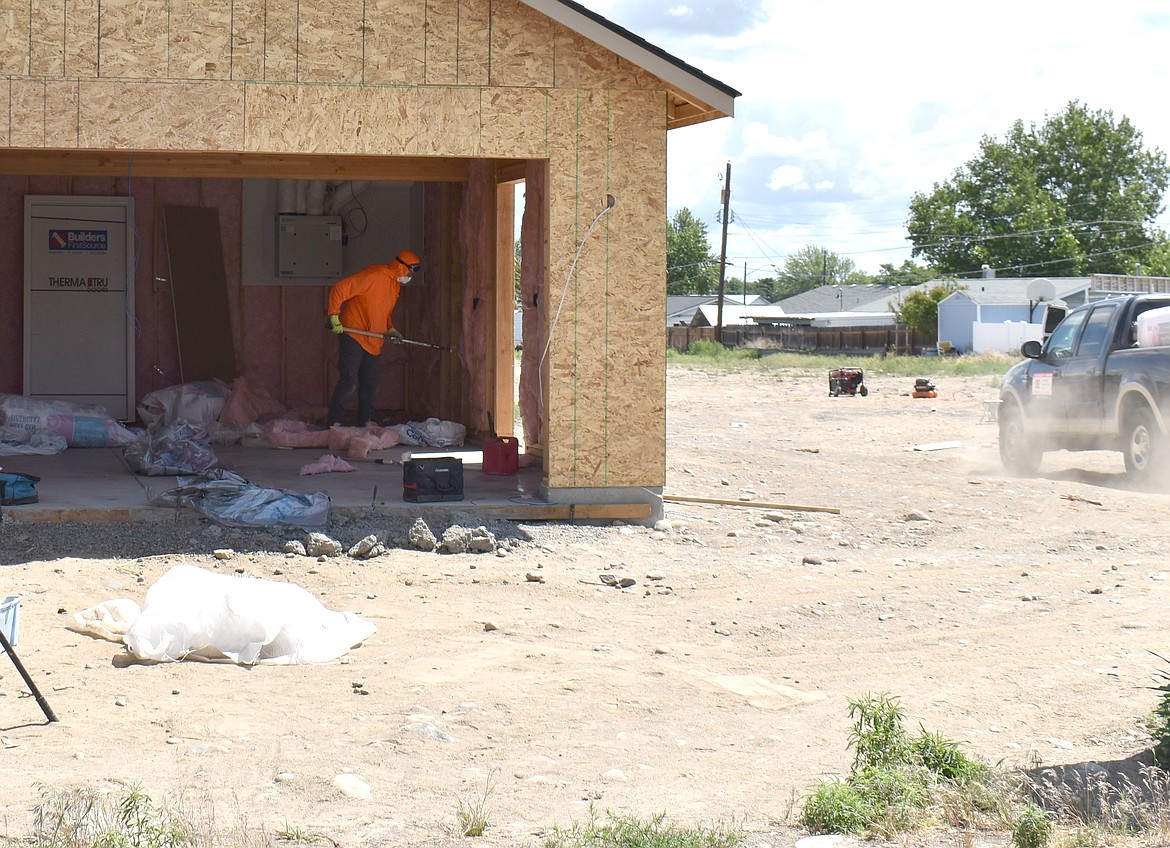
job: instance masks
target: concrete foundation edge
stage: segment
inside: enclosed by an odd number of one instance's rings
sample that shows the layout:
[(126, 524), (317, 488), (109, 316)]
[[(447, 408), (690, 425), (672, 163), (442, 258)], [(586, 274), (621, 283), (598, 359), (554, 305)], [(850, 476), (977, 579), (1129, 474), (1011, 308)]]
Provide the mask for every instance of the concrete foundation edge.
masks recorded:
[(570, 517), (592, 520), (608, 518), (644, 522), (651, 524), (664, 517), (663, 496), (660, 488), (635, 487), (575, 488), (553, 488), (542, 484), (538, 491), (540, 498), (550, 505), (568, 505), (574, 514)]

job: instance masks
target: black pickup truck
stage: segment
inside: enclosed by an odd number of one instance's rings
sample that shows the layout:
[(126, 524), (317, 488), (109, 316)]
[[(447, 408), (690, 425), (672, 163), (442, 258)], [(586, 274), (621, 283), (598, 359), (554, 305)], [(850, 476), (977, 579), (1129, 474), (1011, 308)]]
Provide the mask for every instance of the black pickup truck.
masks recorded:
[(1170, 306), (1170, 294), (1138, 294), (1090, 302), (1071, 311), (1044, 342), (1028, 341), (1020, 348), (1025, 359), (1006, 372), (1000, 389), (999, 424), (999, 452), (1005, 468), (1017, 474), (1035, 474), (1045, 451), (1121, 450), (1127, 472), (1135, 478), (1149, 477), (1160, 467), (1170, 466), (1170, 327), (1156, 347), (1138, 347), (1137, 318), (1146, 311)]

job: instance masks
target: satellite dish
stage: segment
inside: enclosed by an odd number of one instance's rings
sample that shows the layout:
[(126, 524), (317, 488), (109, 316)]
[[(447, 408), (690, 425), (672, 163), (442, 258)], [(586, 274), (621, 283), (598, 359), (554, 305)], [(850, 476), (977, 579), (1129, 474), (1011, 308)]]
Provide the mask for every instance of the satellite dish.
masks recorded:
[(1037, 302), (1050, 302), (1056, 299), (1056, 289), (1055, 285), (1051, 280), (1040, 278), (1032, 281), (1027, 288), (1027, 296), (1030, 301)]

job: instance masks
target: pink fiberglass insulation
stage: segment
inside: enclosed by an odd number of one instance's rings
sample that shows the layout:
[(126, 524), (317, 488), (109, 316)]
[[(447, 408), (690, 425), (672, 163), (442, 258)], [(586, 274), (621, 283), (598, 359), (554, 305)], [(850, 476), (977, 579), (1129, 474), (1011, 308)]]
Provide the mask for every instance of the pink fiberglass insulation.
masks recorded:
[(303, 466), (300, 471), (300, 475), (310, 475), (334, 472), (352, 472), (357, 471), (356, 467), (338, 457), (331, 454), (325, 454), (317, 460)]

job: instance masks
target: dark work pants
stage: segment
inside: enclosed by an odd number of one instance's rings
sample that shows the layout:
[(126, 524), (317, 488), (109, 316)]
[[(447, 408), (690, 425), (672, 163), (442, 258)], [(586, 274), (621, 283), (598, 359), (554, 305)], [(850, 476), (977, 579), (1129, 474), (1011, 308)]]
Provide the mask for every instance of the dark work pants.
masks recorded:
[(361, 426), (373, 419), (375, 396), (379, 385), (380, 357), (367, 353), (354, 338), (347, 334), (340, 334), (339, 339), (338, 380), (332, 395), (328, 413), (327, 426), (344, 422), (346, 404), (356, 388), (358, 392), (357, 426)]

